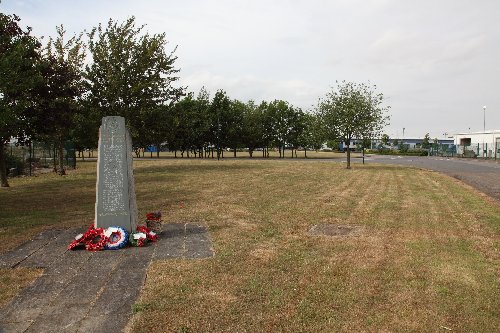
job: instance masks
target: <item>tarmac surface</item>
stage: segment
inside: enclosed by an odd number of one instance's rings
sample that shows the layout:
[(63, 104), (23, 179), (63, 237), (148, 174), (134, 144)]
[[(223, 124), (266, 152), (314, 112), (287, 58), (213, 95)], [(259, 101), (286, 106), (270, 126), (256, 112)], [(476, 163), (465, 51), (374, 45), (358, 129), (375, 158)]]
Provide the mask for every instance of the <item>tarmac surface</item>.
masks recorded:
[[(376, 155), (372, 155), (365, 158), (365, 163), (375, 163), (390, 164), (405, 165), (437, 171), (460, 180), (495, 199), (500, 201), (500, 161), (475, 159), (416, 156), (398, 156)], [(355, 158), (356, 162), (361, 162), (361, 158)]]
[(117, 250), (110, 250), (91, 252), (83, 250), (69, 251), (66, 248), (75, 236), (84, 231), (82, 228), (66, 230), (48, 230), (14, 250), (0, 256), (0, 267), (27, 267), (44, 268), (44, 274), (24, 290), (0, 311), (0, 333), (19, 332), (122, 332), (132, 315), (132, 308), (145, 281), (147, 268), (152, 260), (159, 260), (179, 258), (188, 259), (212, 258), (213, 252), (206, 227), (191, 223), (172, 223), (164, 225), (158, 241), (142, 248), (130, 247)]

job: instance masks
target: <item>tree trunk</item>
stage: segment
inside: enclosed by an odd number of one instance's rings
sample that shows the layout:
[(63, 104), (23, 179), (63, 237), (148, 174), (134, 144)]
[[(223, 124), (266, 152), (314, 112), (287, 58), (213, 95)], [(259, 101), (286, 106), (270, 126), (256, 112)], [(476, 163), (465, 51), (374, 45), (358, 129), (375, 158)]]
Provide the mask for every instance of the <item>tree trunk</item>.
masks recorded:
[(32, 142), (30, 141), (28, 145), (29, 153), (29, 161), (28, 159), (29, 167), (29, 176), (32, 176), (32, 167), (33, 155), (33, 151)]
[(254, 157), (253, 156), (253, 151), (251, 148), (249, 151), (250, 158)]
[(307, 157), (307, 150), (308, 149), (304, 148), (304, 153), (306, 159)]
[(351, 168), (350, 161), (350, 156), (351, 154), (350, 149), (349, 145), (350, 147), (350, 140), (346, 142), (347, 148), (347, 167), (345, 168), (349, 169)]
[(174, 150), (174, 158), (177, 158), (177, 150)]
[(7, 172), (5, 160), (5, 146), (2, 142), (1, 144), (0, 151), (0, 173), (1, 183), (1, 187), (9, 187), (8, 181), (7, 178)]
[(160, 152), (159, 145), (157, 145), (157, 149), (156, 153), (158, 154), (156, 154), (158, 159), (160, 156)]
[(238, 157), (237, 156), (237, 152), (236, 149), (237, 149), (235, 145), (234, 150), (234, 158)]
[(58, 169), (57, 171), (57, 164), (56, 155), (57, 157), (56, 150), (56, 146), (54, 143), (53, 150), (53, 172), (57, 173)]
[(64, 164), (64, 157), (63, 150), (64, 148), (62, 140), (59, 143), (59, 148), (58, 146), (59, 154), (59, 168), (58, 172), (60, 176), (67, 174), (65, 173)]

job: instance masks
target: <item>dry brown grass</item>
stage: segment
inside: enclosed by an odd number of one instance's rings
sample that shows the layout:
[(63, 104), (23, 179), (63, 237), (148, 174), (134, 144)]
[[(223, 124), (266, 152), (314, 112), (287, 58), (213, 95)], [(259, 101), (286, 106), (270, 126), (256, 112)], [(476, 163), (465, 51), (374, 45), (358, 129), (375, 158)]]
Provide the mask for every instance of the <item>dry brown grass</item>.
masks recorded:
[[(156, 262), (151, 266), (133, 322), (133, 332), (309, 332), (358, 331), (374, 332), (413, 331), (439, 331), (446, 327), (459, 331), (494, 331), (500, 322), (496, 309), (500, 306), (498, 259), (500, 211), (499, 206), (479, 196), (470, 189), (438, 173), (401, 167), (368, 165), (346, 170), (339, 164), (326, 162), (258, 161), (168, 161), (163, 168), (153, 163), (143, 162), (144, 169), (155, 168), (158, 176), (169, 178), (169, 182), (157, 181), (154, 192), (164, 194), (154, 205), (163, 209), (167, 220), (174, 222), (195, 219), (209, 226), (216, 254), (213, 259), (186, 261), (179, 260)], [(321, 223), (363, 225), (363, 234), (351, 237), (312, 237), (307, 232), (312, 226)], [(178, 208), (177, 202), (185, 202), (184, 208)]]
[[(134, 332), (345, 332), (445, 331), (444, 326), (456, 331), (493, 332), (500, 326), (499, 250), (500, 246), (500, 207), (497, 202), (486, 199), (460, 183), (437, 173), (398, 166), (358, 165), (347, 171), (342, 164), (322, 161), (200, 160), (165, 159), (135, 161), (137, 196), (141, 216), (152, 210), (162, 210), (166, 222), (200, 221), (208, 226), (216, 255), (211, 259), (155, 261), (150, 268), (129, 329)], [(11, 190), (0, 192), (0, 200), (10, 207), (0, 217), (2, 241), (11, 230), (28, 230), (62, 224), (85, 225), (92, 219), (95, 179), (95, 164), (87, 163), (66, 178), (53, 177), (13, 181)], [(323, 223), (362, 225), (362, 232), (351, 237), (321, 237), (308, 235), (308, 230), (314, 225)], [(21, 227), (35, 216), (51, 216), (38, 226), (28, 225)], [(30, 212), (22, 213), (23, 203), (33, 205)]]

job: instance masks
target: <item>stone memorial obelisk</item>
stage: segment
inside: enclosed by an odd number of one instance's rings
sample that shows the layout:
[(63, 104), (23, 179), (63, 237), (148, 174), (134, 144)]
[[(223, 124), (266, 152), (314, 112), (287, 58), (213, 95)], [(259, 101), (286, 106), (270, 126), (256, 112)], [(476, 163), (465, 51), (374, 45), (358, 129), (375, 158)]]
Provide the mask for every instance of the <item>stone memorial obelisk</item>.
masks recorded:
[(112, 226), (120, 226), (131, 232), (136, 230), (137, 220), (137, 213), (132, 161), (132, 145), (130, 133), (125, 126), (125, 118), (117, 116), (109, 116), (103, 118), (99, 133), (97, 172), (95, 216), (95, 227), (104, 228)]

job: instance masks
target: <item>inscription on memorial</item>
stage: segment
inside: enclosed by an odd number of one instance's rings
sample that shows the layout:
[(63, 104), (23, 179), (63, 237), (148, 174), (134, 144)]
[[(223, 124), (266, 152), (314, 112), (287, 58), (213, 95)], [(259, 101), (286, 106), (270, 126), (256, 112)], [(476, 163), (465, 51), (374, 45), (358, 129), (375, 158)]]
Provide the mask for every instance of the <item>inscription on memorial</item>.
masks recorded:
[(130, 231), (135, 229), (136, 218), (134, 185), (133, 182), (131, 148), (130, 136), (125, 127), (125, 119), (117, 116), (103, 118), (102, 125), (100, 129), (97, 184), (95, 221), (96, 227), (123, 226)]

